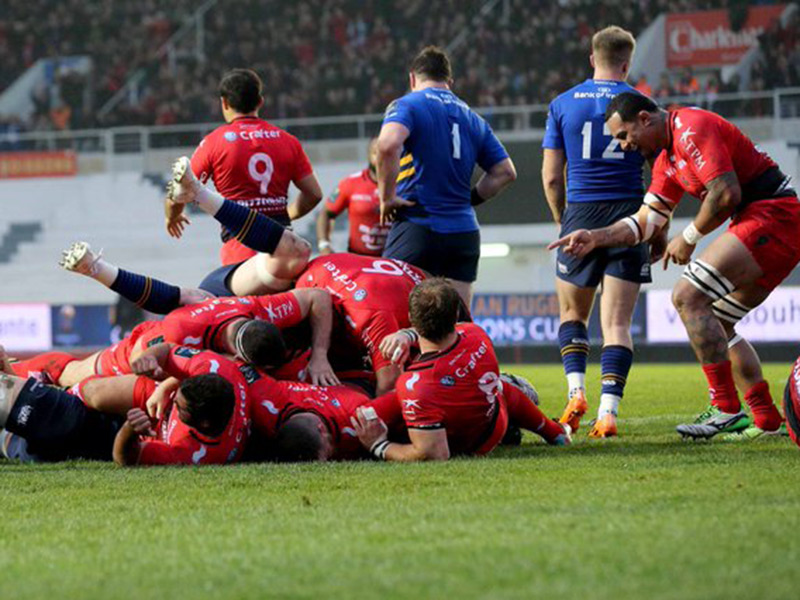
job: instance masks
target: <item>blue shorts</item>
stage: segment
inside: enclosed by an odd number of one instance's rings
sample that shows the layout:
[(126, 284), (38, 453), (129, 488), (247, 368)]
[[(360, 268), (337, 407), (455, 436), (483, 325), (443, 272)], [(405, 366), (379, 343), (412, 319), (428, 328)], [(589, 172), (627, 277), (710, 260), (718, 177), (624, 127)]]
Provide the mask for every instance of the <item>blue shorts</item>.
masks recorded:
[(435, 276), (440, 276), (463, 282), (472, 282), (476, 281), (480, 254), (480, 231), (456, 233), (438, 233), (424, 226), (408, 221), (400, 221), (393, 224), (388, 235), (386, 245), (383, 252), (384, 257), (398, 259), (422, 269)]
[(229, 286), (231, 277), (237, 268), (247, 261), (237, 263), (220, 267), (208, 274), (199, 285), (199, 288), (212, 294), (218, 297), (226, 297), (235, 296)]
[[(610, 248), (598, 248), (582, 259), (565, 254), (562, 249), (558, 249), (556, 270), (557, 278), (579, 287), (594, 288), (600, 284), (604, 275), (609, 275), (623, 280), (641, 284), (651, 282), (649, 247), (645, 243), (632, 247)], [(633, 201), (611, 202), (568, 203), (562, 219), (560, 238), (578, 229), (595, 229), (608, 226), (638, 211), (643, 201), (639, 199)]]

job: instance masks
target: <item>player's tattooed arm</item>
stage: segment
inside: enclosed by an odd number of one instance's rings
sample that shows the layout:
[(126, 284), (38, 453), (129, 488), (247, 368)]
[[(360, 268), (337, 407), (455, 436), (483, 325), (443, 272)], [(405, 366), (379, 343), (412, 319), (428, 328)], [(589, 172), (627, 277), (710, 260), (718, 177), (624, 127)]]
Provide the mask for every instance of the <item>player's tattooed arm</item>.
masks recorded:
[(699, 211), (694, 220), (694, 225), (699, 233), (703, 235), (710, 233), (725, 222), (734, 212), (742, 200), (741, 188), (735, 172), (726, 172), (710, 181), (706, 186), (707, 192)]
[(561, 220), (566, 204), (566, 184), (565, 180), (566, 156), (563, 150), (546, 148), (544, 151), (541, 175), (545, 196), (554, 220), (556, 224), (560, 224)]

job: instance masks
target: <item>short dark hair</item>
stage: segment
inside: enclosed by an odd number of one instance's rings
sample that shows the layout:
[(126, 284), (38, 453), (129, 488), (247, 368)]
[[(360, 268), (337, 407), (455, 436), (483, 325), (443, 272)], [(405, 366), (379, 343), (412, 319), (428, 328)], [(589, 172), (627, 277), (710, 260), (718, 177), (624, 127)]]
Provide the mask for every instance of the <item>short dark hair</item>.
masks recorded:
[(257, 367), (272, 367), (282, 365), (286, 360), (287, 348), (280, 329), (275, 325), (267, 321), (254, 319), (241, 325), (241, 337), (237, 332), (237, 351), (243, 359)]
[(234, 69), (227, 72), (222, 78), (219, 85), (219, 95), (224, 98), (230, 107), (237, 112), (243, 114), (248, 114), (258, 109), (262, 96), (263, 85), (259, 76), (253, 71), (249, 69)]
[(279, 462), (309, 462), (319, 460), (323, 444), (322, 436), (315, 421), (308, 417), (317, 416), (310, 413), (297, 413), (289, 418), (277, 431), (274, 443), (274, 457)]
[(658, 111), (658, 105), (650, 98), (642, 94), (634, 92), (624, 92), (615, 96), (608, 105), (605, 114), (605, 120), (608, 121), (614, 113), (618, 113), (623, 122), (633, 122), (641, 110), (653, 113)]
[(445, 278), (431, 278), (420, 283), (413, 289), (409, 297), (409, 314), (411, 325), (415, 328), (419, 335), (435, 343), (441, 341), (455, 330), (461, 304), (461, 298), (453, 286)]
[(235, 395), (233, 385), (219, 374), (205, 374), (188, 378), (182, 381), (179, 389), (186, 401), (187, 425), (196, 429), (207, 435), (214, 437), (221, 434), (227, 426), (233, 414), (235, 406)]
[(446, 82), (452, 79), (452, 72), (451, 63), (449, 58), (444, 50), (437, 46), (427, 46), (415, 56), (410, 65), (409, 70), (417, 75), (421, 76), (426, 79), (441, 82)]

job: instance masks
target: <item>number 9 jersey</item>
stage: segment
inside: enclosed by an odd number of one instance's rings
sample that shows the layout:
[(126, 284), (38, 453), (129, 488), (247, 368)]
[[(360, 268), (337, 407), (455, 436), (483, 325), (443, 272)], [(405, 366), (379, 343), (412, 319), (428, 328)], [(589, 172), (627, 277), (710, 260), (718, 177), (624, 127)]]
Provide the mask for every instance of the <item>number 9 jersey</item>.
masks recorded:
[[(217, 128), (203, 139), (191, 159), (192, 171), (204, 184), (213, 179), (215, 188), (222, 196), (274, 219), (285, 226), (290, 224), (287, 209), (289, 184), (298, 182), (312, 173), (312, 167), (299, 141), (289, 133), (257, 117), (240, 117), (230, 123)], [(223, 230), (223, 242), (228, 240), (227, 232)]]
[(567, 202), (623, 202), (642, 199), (643, 193), (643, 183), (642, 168), (644, 159), (638, 151), (623, 152), (618, 141), (612, 138), (605, 122), (606, 107), (614, 96), (623, 92), (638, 92), (626, 83), (618, 81), (589, 79), (560, 95), (550, 104), (543, 143), (543, 149), (564, 150), (567, 162)]

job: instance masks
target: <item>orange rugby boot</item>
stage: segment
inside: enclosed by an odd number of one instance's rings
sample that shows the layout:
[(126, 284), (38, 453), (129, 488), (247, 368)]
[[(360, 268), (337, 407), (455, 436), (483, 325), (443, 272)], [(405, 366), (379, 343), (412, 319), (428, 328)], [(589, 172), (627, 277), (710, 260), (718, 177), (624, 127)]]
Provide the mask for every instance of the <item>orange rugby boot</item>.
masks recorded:
[(602, 417), (597, 419), (588, 435), (592, 438), (605, 438), (616, 437), (618, 434), (616, 419), (615, 415), (611, 413), (607, 413)]
[(566, 407), (559, 421), (560, 423), (569, 425), (572, 432), (576, 432), (579, 428), (580, 420), (588, 409), (588, 403), (586, 399), (585, 394), (582, 390), (578, 390), (571, 394)]

